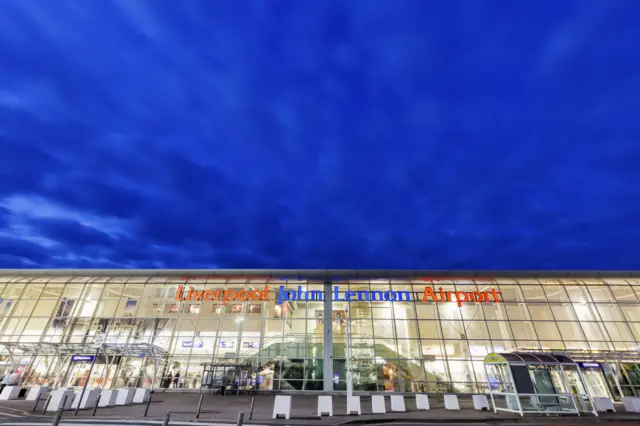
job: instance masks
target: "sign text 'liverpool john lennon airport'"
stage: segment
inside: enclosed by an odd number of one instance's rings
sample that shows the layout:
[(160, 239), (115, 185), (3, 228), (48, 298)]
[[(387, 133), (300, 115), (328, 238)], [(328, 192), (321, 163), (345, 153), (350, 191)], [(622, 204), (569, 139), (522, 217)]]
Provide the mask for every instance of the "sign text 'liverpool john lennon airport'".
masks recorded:
[[(363, 301), (410, 301), (415, 300), (425, 302), (432, 301), (437, 303), (444, 302), (457, 302), (458, 307), (464, 303), (502, 302), (499, 297), (501, 293), (494, 288), (489, 291), (448, 291), (440, 287), (436, 290), (430, 286), (425, 286), (423, 294), (406, 291), (394, 291), (354, 290), (340, 291), (340, 286), (333, 286), (332, 301), (344, 301), (348, 302)], [(177, 290), (175, 299), (179, 301), (220, 301), (224, 304), (234, 301), (267, 301), (270, 290), (267, 284), (261, 289), (242, 289), (238, 290), (228, 289), (207, 290), (197, 289), (191, 286), (179, 285)], [(277, 293), (277, 305), (289, 301), (324, 301), (324, 291), (320, 290), (305, 291), (301, 285), (295, 289), (288, 289), (284, 286), (279, 286)]]

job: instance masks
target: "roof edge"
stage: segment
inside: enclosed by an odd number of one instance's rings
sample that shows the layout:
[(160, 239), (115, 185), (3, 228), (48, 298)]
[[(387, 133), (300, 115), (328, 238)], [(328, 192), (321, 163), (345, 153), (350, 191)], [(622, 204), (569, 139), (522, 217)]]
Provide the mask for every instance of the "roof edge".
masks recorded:
[(133, 277), (137, 276), (146, 277), (243, 277), (300, 277), (316, 279), (342, 277), (356, 278), (360, 277), (379, 278), (419, 277), (464, 279), (471, 278), (500, 278), (504, 277), (541, 278), (627, 278), (640, 277), (640, 271), (565, 270), (416, 270), (400, 270), (386, 269), (376, 270), (354, 269), (0, 269), (0, 276), (23, 276), (27, 277), (50, 276), (95, 277)]

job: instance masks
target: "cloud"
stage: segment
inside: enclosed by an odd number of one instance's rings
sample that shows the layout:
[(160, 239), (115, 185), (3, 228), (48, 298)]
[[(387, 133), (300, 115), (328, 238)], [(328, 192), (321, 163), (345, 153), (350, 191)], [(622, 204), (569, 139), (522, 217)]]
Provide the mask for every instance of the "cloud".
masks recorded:
[(0, 267), (289, 268), (534, 269), (635, 269), (640, 229), (637, 194), (640, 128), (635, 117), (640, 65), (633, 50), (640, 33), (632, 18), (639, 6), (612, 7), (599, 3), (586, 11), (578, 4), (556, 8), (495, 5), (464, 7), (448, 2), (408, 2), (393, 7), (381, 1), (356, 6), (336, 1), (303, 4), (290, 1), (216, 5), (195, 1), (184, 4), (138, 2), (33, 4), (7, 0), (0, 18), (0, 173)]

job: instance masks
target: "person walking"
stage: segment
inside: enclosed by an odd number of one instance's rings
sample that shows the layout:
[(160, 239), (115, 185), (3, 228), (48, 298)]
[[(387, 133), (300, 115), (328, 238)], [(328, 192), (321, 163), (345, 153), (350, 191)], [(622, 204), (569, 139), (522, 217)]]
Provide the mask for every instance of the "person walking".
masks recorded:
[(9, 379), (11, 374), (13, 374), (13, 371), (9, 371), (11, 372), (5, 373), (0, 382), (0, 394), (4, 388), (8, 385)]

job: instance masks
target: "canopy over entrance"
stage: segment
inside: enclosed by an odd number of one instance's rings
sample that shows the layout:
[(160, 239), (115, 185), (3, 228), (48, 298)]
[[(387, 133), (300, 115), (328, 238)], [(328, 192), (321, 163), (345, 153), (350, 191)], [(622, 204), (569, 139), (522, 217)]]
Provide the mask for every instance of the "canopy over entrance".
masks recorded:
[(68, 362), (73, 355), (82, 354), (88, 354), (94, 351), (98, 354), (102, 352), (107, 359), (110, 355), (112, 362), (116, 356), (125, 357), (145, 357), (153, 359), (154, 372), (152, 380), (152, 389), (157, 373), (158, 367), (165, 354), (164, 350), (156, 345), (148, 343), (103, 343), (99, 344), (81, 343), (65, 343), (43, 342), (24, 343), (20, 342), (0, 342), (0, 347), (8, 352), (11, 371), (16, 368), (16, 359), (18, 355), (21, 357), (28, 356), (32, 357), (27, 365), (26, 370), (30, 368), (37, 356), (53, 356), (55, 360), (54, 377), (55, 375), (54, 387), (59, 384), (63, 366)]
[(489, 353), (484, 360), (484, 366), (490, 392), (494, 412), (501, 411), (518, 413), (522, 416), (526, 414), (554, 413), (559, 414), (579, 414), (583, 412), (590, 412), (598, 416), (578, 364), (570, 357), (563, 353), (548, 353), (511, 352), (507, 353)]

